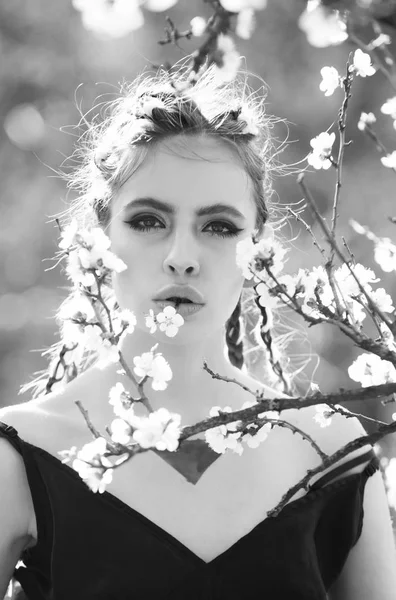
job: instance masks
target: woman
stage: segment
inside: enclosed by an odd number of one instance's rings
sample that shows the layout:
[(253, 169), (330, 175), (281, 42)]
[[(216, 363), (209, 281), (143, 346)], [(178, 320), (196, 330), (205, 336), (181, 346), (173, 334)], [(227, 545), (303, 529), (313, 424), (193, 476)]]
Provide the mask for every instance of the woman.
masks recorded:
[[(104, 494), (93, 494), (74, 469), (59, 460), (59, 452), (72, 446), (83, 447), (92, 437), (75, 403), (79, 399), (100, 432), (115, 418), (108, 392), (119, 381), (134, 395), (137, 389), (114, 362), (92, 366), (59, 391), (1, 410), (0, 463), (0, 597), (13, 574), (30, 600), (164, 598), (284, 598), (352, 600), (392, 600), (396, 587), (396, 558), (386, 496), (376, 456), (371, 446), (363, 447), (323, 473), (308, 493), (301, 489), (276, 517), (265, 518), (285, 492), (321, 462), (311, 445), (285, 428), (273, 426), (266, 440), (256, 448), (246, 447), (241, 455), (208, 453), (193, 482), (186, 475), (195, 458), (178, 450), (171, 460), (160, 460), (162, 453), (146, 451), (117, 468)], [(242, 371), (241, 351), (238, 330), (242, 289), (252, 283), (243, 277), (235, 261), (237, 242), (255, 233), (256, 238), (265, 237), (269, 211), (271, 140), (262, 101), (244, 95), (245, 88), (232, 84), (217, 90), (210, 72), (192, 89), (183, 86), (183, 73), (174, 76), (172, 86), (166, 73), (144, 78), (127, 88), (101, 126), (94, 127), (90, 145), (84, 140), (85, 157), (71, 182), (81, 193), (70, 214), (82, 224), (99, 224), (111, 240), (111, 248), (128, 268), (114, 274), (112, 286), (119, 307), (131, 310), (137, 318), (133, 335), (124, 336), (119, 347), (127, 365), (157, 342), (174, 373), (166, 388), (147, 392), (153, 410), (163, 407), (181, 416), (183, 427), (204, 419), (214, 405), (238, 410), (253, 397), (244, 387), (211, 377), (202, 367), (204, 359), (214, 371), (270, 398), (280, 393)], [(314, 409), (290, 410), (281, 417), (305, 431), (329, 454), (366, 432), (357, 420), (334, 415), (330, 426), (322, 429), (314, 419)], [(156, 316), (177, 295), (194, 301), (194, 311), (175, 303), (185, 321), (174, 338), (158, 328), (150, 334), (145, 319), (151, 309)]]

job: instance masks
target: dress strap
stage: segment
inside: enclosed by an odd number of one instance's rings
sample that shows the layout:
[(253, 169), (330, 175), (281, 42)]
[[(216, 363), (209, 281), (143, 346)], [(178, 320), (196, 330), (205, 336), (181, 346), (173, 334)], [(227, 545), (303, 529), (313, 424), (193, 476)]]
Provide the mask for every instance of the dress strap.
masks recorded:
[(12, 426), (0, 421), (0, 437), (4, 437), (8, 439), (8, 440), (19, 453), (23, 454), (21, 445), (21, 441), (18, 436), (18, 431)]
[(329, 472), (317, 480), (309, 489), (316, 489), (325, 485), (335, 477), (358, 465), (370, 460), (369, 463), (362, 472), (363, 475), (367, 477), (371, 476), (375, 471), (379, 469), (380, 463), (379, 459), (374, 450), (375, 449), (370, 449), (369, 451), (342, 464)]

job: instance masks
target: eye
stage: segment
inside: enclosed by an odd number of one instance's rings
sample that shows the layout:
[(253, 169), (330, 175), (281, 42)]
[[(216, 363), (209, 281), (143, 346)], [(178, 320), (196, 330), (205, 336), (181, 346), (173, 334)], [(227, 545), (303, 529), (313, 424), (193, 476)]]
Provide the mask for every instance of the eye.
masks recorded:
[(214, 221), (209, 224), (205, 227), (211, 227), (215, 226), (216, 228), (220, 226), (220, 227), (224, 229), (226, 227), (227, 231), (219, 232), (221, 231), (208, 232), (212, 235), (217, 235), (221, 237), (233, 237), (237, 235), (239, 235), (237, 234), (243, 230), (235, 227), (235, 226), (225, 222), (219, 221)]
[[(154, 227), (154, 222), (161, 223), (159, 219), (153, 215), (140, 215), (134, 218), (129, 221), (125, 221), (133, 230), (141, 232), (147, 232), (153, 229), (159, 230), (164, 228), (166, 226), (160, 227)], [(224, 238), (237, 236), (243, 230), (236, 227), (230, 223), (219, 221), (213, 221), (206, 226), (205, 230), (210, 227), (217, 229), (222, 227), (223, 231), (207, 231), (212, 236), (216, 236)], [(146, 223), (146, 225), (141, 225), (142, 223)]]
[[(125, 221), (129, 226), (131, 228), (137, 231), (148, 231), (153, 228), (152, 223), (156, 221), (160, 222), (158, 218), (152, 215), (143, 215), (129, 221)], [(147, 225), (143, 226), (139, 225), (139, 223), (144, 223), (142, 222), (151, 223), (151, 225)], [(161, 227), (154, 227), (154, 229), (161, 229)]]

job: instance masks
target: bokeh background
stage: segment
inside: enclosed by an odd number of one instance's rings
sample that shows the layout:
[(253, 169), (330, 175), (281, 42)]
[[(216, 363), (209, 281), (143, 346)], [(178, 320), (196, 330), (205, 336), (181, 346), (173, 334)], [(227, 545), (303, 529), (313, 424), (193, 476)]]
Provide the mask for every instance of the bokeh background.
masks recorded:
[[(68, 0), (3, 0), (0, 4), (0, 174), (0, 406), (29, 401), (29, 393), (18, 394), (21, 385), (33, 379), (34, 373), (48, 365), (40, 353), (58, 339), (54, 313), (65, 296), (68, 283), (52, 259), (57, 249), (58, 229), (52, 217), (66, 208), (71, 197), (58, 171), (66, 169), (77, 138), (84, 130), (80, 113), (92, 118), (91, 106), (112, 98), (120, 82), (131, 79), (148, 64), (173, 63), (183, 56), (183, 51), (171, 46), (160, 46), (167, 13), (182, 30), (187, 29), (192, 16), (210, 16), (210, 7), (198, 0), (181, 0), (167, 12), (144, 11), (145, 25), (120, 38), (100, 39), (82, 25), (81, 15)], [(332, 64), (343, 74), (349, 51), (356, 49), (349, 42), (325, 48), (312, 48), (296, 23), (305, 6), (304, 0), (268, 0), (267, 9), (257, 12), (257, 26), (250, 40), (237, 39), (237, 45), (250, 71), (265, 80), (268, 86), (267, 111), (289, 121), (289, 126), (279, 124), (276, 134), (281, 141), (288, 137), (290, 143), (281, 158), (287, 165), (302, 164), (310, 149), (308, 141), (335, 122), (342, 97), (341, 89), (328, 98), (319, 90), (320, 68)], [(380, 113), (380, 106), (394, 94), (387, 79), (379, 73), (370, 78), (356, 77), (348, 117), (347, 138), (353, 141), (346, 151), (343, 176), (342, 198), (339, 208), (339, 239), (344, 236), (357, 261), (374, 269), (383, 286), (396, 300), (395, 273), (384, 273), (374, 261), (372, 243), (355, 233), (348, 222), (351, 217), (372, 229), (378, 236), (395, 238), (395, 226), (386, 217), (395, 214), (395, 172), (382, 166), (373, 144), (356, 126), (362, 111), (373, 111), (378, 117), (377, 132), (390, 151), (396, 148), (396, 134), (390, 118)], [(307, 333), (297, 337), (290, 349), (290, 357), (299, 365), (307, 361), (301, 381), (315, 380), (322, 392), (361, 386), (349, 378), (347, 368), (361, 351), (334, 327), (323, 325), (308, 329), (297, 317), (295, 326)], [(304, 228), (291, 220), (282, 233), (293, 241), (285, 271), (289, 273), (321, 264), (321, 257)], [(335, 179), (334, 171), (311, 171), (307, 181), (322, 213), (330, 221)], [(275, 200), (282, 205), (294, 205), (302, 199), (295, 173), (275, 180)], [(390, 421), (395, 408), (391, 404), (384, 407), (373, 401), (348, 405), (356, 412)], [(385, 455), (396, 456), (396, 442), (389, 437), (382, 442)], [(180, 43), (186, 53), (193, 51), (199, 42), (194, 39)], [(260, 80), (252, 76), (251, 87), (260, 87)], [(313, 226), (312, 216), (305, 211), (304, 219)], [(366, 428), (371, 432), (371, 423), (364, 421)]]

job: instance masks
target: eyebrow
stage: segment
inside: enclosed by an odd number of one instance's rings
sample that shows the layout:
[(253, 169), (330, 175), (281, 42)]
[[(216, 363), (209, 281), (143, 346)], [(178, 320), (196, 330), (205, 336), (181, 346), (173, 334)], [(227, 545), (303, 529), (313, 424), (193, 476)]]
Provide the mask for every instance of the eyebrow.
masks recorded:
[[(126, 209), (131, 208), (135, 208), (150, 207), (164, 212), (173, 215), (177, 212), (173, 205), (153, 197), (141, 197), (127, 203), (124, 208)], [(197, 217), (222, 213), (226, 213), (237, 218), (245, 219), (245, 216), (233, 206), (222, 203), (216, 203), (214, 204), (200, 207), (195, 212)]]

